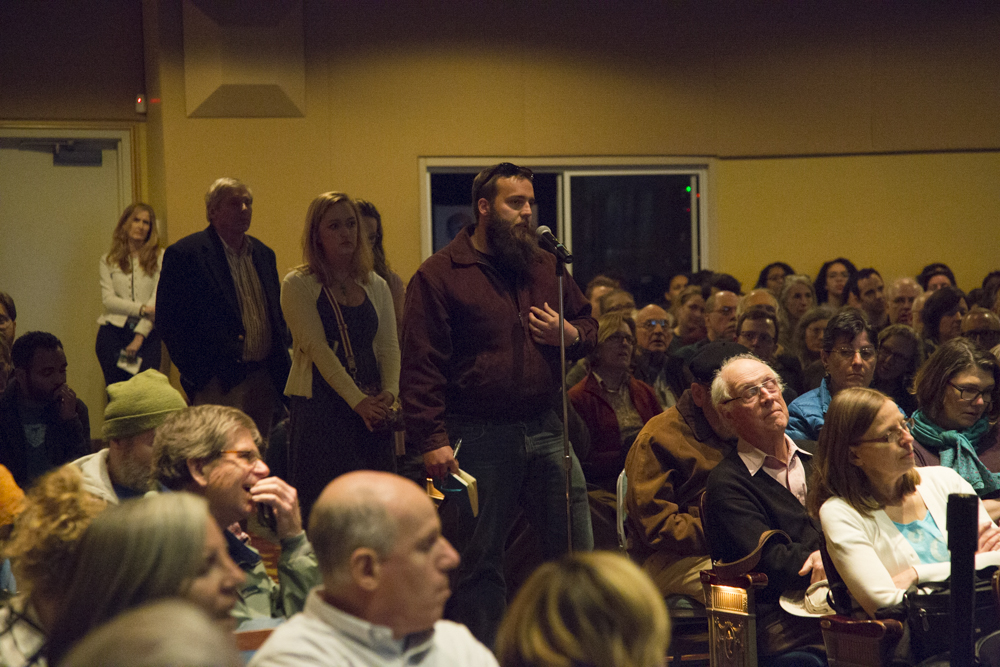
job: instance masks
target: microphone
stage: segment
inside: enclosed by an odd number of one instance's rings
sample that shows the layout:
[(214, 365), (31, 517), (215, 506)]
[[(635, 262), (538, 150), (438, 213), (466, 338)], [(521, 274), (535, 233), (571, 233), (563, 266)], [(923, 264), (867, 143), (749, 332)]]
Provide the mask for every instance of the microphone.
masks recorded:
[(556, 238), (548, 226), (543, 225), (536, 228), (536, 233), (541, 241), (541, 245), (547, 250), (555, 255), (557, 259), (565, 264), (570, 264), (573, 260), (572, 256), (562, 243)]

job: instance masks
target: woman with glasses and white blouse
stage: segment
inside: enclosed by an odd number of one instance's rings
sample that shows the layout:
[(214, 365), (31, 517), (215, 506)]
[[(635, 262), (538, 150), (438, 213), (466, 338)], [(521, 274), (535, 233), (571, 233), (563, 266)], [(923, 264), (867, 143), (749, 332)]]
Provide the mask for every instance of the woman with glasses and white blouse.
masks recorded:
[[(849, 388), (838, 394), (831, 403), (820, 437), (809, 484), (808, 509), (821, 520), (829, 555), (853, 597), (873, 617), (877, 609), (902, 602), (905, 591), (913, 584), (946, 579), (950, 573), (950, 553), (948, 549), (947, 502), (950, 493), (972, 493), (969, 483), (953, 471), (941, 466), (916, 468), (911, 424), (885, 395), (869, 388)], [(977, 567), (1000, 564), (1000, 532), (980, 502)]]
[(996, 423), (1000, 412), (1000, 365), (993, 355), (967, 339), (955, 338), (941, 345), (916, 374), (915, 385), (919, 409), (913, 414), (915, 447), (918, 464), (927, 466), (942, 465), (953, 469), (971, 484), (994, 520), (1000, 517), (1000, 440)]

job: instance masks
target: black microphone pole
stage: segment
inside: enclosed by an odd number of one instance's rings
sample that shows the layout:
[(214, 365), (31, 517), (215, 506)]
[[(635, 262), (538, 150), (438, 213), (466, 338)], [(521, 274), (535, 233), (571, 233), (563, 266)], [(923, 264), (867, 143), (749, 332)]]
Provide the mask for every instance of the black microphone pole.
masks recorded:
[(572, 462), (568, 428), (568, 415), (569, 407), (568, 390), (566, 384), (566, 354), (564, 326), (565, 321), (563, 284), (564, 286), (565, 265), (572, 262), (572, 256), (553, 234), (547, 226), (539, 226), (536, 231), (541, 241), (541, 245), (555, 256), (559, 295), (558, 304), (561, 374), (560, 380), (562, 401), (563, 459), (565, 478), (565, 491), (567, 527), (567, 541), (568, 553), (573, 553), (572, 526), (571, 489)]

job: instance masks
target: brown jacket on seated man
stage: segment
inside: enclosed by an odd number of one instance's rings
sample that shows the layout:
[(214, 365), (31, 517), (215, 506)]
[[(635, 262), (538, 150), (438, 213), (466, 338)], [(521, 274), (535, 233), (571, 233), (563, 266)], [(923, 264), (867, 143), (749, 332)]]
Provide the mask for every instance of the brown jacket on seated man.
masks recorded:
[(698, 508), (709, 473), (735, 445), (735, 435), (722, 421), (711, 404), (710, 383), (725, 359), (748, 351), (736, 343), (719, 341), (703, 346), (692, 359), (686, 373), (691, 386), (681, 395), (677, 405), (650, 419), (637, 437), (626, 460), (625, 468), (628, 484), (626, 499), (629, 533), (629, 553), (651, 577), (665, 596), (677, 594), (686, 595), (705, 601), (698, 573), (711, 567)]

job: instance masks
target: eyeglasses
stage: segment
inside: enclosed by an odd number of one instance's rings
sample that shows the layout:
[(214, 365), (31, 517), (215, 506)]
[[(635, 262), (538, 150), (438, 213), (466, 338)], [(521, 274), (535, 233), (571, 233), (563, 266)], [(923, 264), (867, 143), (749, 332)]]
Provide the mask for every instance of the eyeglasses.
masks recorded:
[(780, 393), (781, 386), (777, 378), (771, 377), (759, 384), (742, 389), (737, 396), (722, 402), (723, 405), (740, 399), (744, 404), (750, 404), (759, 398), (762, 389), (766, 390), (769, 394), (775, 394)]
[(866, 442), (883, 442), (895, 445), (899, 443), (904, 433), (908, 434), (912, 431), (914, 424), (914, 419), (906, 419), (897, 427), (889, 430), (883, 437), (859, 440), (859, 444)]
[(626, 343), (630, 345), (634, 345), (635, 341), (634, 337), (629, 334), (620, 333), (616, 333), (611, 335), (606, 338), (604, 342), (622, 343), (622, 342)]
[(774, 338), (769, 334), (761, 332), (741, 332), (739, 337), (753, 344), (769, 345), (774, 343)]
[(262, 458), (257, 450), (234, 450), (222, 450), (220, 454), (232, 454), (251, 467), (255, 465), (258, 462), (262, 460)]
[(976, 399), (982, 397), (984, 404), (989, 404), (993, 401), (992, 394), (994, 387), (990, 387), (985, 390), (981, 391), (977, 388), (973, 387), (961, 387), (949, 381), (948, 384), (959, 392), (960, 399), (967, 402), (975, 402)]
[(651, 319), (640, 323), (640, 325), (643, 329), (647, 329), (652, 330), (658, 326), (663, 328), (667, 328), (669, 323), (668, 319)]
[(863, 361), (869, 361), (875, 358), (876, 354), (876, 351), (874, 347), (867, 346), (859, 349), (844, 347), (837, 348), (831, 351), (831, 353), (836, 354), (845, 360), (853, 360), (856, 354), (860, 355)]

